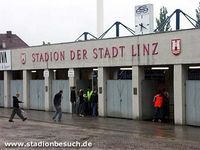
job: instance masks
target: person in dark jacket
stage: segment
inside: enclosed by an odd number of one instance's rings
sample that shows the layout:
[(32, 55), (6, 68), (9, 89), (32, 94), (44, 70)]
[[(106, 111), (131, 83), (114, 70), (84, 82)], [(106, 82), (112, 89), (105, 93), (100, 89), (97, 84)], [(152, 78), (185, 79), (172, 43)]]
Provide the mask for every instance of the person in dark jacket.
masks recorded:
[(163, 92), (164, 99), (163, 106), (163, 121), (168, 122), (170, 121), (169, 113), (170, 115), (169, 110), (169, 94), (166, 89), (167, 88), (163, 88), (162, 92)]
[(13, 96), (13, 110), (9, 120), (9, 122), (14, 122), (13, 119), (16, 113), (24, 122), (27, 118), (22, 115), (22, 111), (19, 106), (19, 103), (23, 103), (23, 102), (18, 100), (19, 95), (17, 92), (16, 96)]
[(92, 96), (91, 104), (92, 110), (92, 115), (93, 117), (97, 116), (98, 112), (97, 113), (98, 99), (98, 94), (96, 90), (94, 90), (94, 92)]
[(71, 90), (70, 99), (72, 106), (72, 114), (76, 113), (76, 94), (75, 87), (72, 87)]
[(54, 97), (54, 106), (56, 111), (53, 117), (53, 120), (56, 121), (56, 118), (58, 114), (58, 121), (61, 121), (62, 114), (61, 103), (62, 96), (63, 92), (61, 89)]
[(85, 113), (85, 104), (84, 95), (84, 91), (81, 89), (80, 88), (79, 95), (79, 108), (80, 110), (79, 111), (80, 115), (79, 113), (80, 117), (84, 117)]

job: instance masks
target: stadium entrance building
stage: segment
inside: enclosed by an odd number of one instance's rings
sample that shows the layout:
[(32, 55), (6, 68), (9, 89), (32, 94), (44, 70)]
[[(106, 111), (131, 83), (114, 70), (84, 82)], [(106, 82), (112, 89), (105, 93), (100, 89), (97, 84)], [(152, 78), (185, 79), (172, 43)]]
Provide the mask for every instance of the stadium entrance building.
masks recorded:
[(2, 51), (0, 55), (1, 67), (0, 80), (0, 105), (4, 107), (11, 107), (11, 97), (17, 92), (19, 92), (24, 103), (23, 108), (49, 111), (53, 110), (52, 99), (53, 95), (61, 89), (64, 91), (62, 108), (64, 112), (72, 112), (69, 99), (70, 95), (70, 87), (74, 86), (78, 89), (85, 89), (89, 86), (98, 89), (99, 103), (98, 111), (100, 116), (107, 116), (125, 118), (146, 120), (151, 119), (153, 114), (152, 101), (154, 95), (159, 87), (165, 87), (169, 93), (170, 97), (170, 118), (173, 119), (175, 124), (200, 125), (200, 98), (200, 69), (197, 69), (200, 64), (200, 41), (200, 29), (185, 30), (172, 32), (143, 35), (109, 39), (95, 40), (39, 46)]

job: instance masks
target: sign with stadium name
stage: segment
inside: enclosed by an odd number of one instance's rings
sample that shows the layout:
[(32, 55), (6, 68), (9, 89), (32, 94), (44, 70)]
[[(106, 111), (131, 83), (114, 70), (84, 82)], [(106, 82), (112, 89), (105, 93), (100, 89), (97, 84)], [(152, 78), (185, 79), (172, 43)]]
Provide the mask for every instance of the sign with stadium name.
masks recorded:
[(11, 51), (9, 50), (2, 50), (4, 51), (0, 51), (0, 70), (11, 70)]
[[(93, 60), (102, 59), (107, 59), (127, 57), (125, 55), (125, 51), (129, 51), (129, 56), (133, 57), (144, 56), (157, 55), (158, 53), (158, 42), (153, 42), (151, 43), (146, 43), (131, 45), (121, 45), (115, 46), (117, 45), (112, 45), (109, 47), (95, 47), (88, 49), (84, 48), (80, 49), (74, 49), (72, 48), (66, 51), (62, 50), (55, 51), (53, 52), (49, 50), (50, 51), (40, 52), (33, 52), (31, 55), (31, 59), (27, 59), (30, 60), (34, 63), (43, 62), (62, 62), (67, 60), (69, 61), (95, 59)], [(23, 65), (26, 64), (26, 55), (25, 53), (21, 53), (21, 62)]]
[[(90, 67), (118, 66), (145, 65), (155, 65), (163, 63), (169, 63), (176, 62), (174, 55), (179, 59), (183, 58), (185, 53), (181, 54), (181, 44), (182, 39), (177, 36), (174, 38), (168, 38), (163, 41), (158, 38), (152, 39), (151, 35), (147, 38), (142, 36), (136, 37), (130, 37), (125, 40), (125, 38), (114, 39), (110, 39), (110, 41), (101, 40), (86, 42), (69, 43), (58, 45), (60, 44), (51, 45), (47, 47), (41, 46), (31, 48), (23, 50), (12, 51), (12, 63), (13, 61), (12, 69), (46, 69), (67, 68)], [(68, 72), (69, 77), (73, 77), (74, 75), (73, 71)], [(139, 38), (136, 41), (135, 38)], [(166, 61), (163, 60), (170, 60)]]

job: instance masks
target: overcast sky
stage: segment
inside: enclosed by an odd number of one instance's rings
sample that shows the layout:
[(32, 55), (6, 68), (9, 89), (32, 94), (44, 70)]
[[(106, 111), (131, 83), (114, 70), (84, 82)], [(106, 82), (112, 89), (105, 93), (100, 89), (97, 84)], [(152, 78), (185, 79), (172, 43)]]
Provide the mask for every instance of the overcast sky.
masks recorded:
[[(9, 30), (16, 34), (24, 40), (27, 44), (31, 46), (36, 45), (41, 45), (43, 41), (47, 42), (54, 43), (68, 42), (76, 40), (83, 32), (89, 32), (96, 36), (96, 0), (0, 0), (1, 7), (0, 12), (0, 33), (4, 33)], [(166, 0), (168, 1), (160, 0), (104, 0), (104, 31), (110, 27), (114, 22), (119, 21), (134, 30), (134, 7), (137, 5), (146, 4), (150, 3), (154, 5), (154, 18), (158, 17), (160, 9), (163, 6), (167, 7), (168, 12), (169, 16), (174, 10), (178, 8), (182, 10), (187, 14), (196, 19), (195, 10), (198, 6), (199, 2), (198, 0), (182, 1), (184, 0)], [(190, 28), (192, 27), (187, 21), (183, 19), (181, 24), (182, 28)], [(176, 22), (175, 21), (172, 17), (172, 22)], [(122, 33), (126, 35), (126, 32)]]

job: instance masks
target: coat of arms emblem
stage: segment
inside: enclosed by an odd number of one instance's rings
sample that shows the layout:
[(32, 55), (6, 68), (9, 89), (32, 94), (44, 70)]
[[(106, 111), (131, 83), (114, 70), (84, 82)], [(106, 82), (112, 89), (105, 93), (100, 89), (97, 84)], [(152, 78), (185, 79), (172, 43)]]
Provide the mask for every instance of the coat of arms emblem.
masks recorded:
[(24, 64), (26, 63), (26, 54), (25, 53), (21, 53), (21, 63)]
[(171, 40), (171, 50), (173, 54), (177, 56), (178, 55), (181, 53), (181, 39), (175, 39)]

